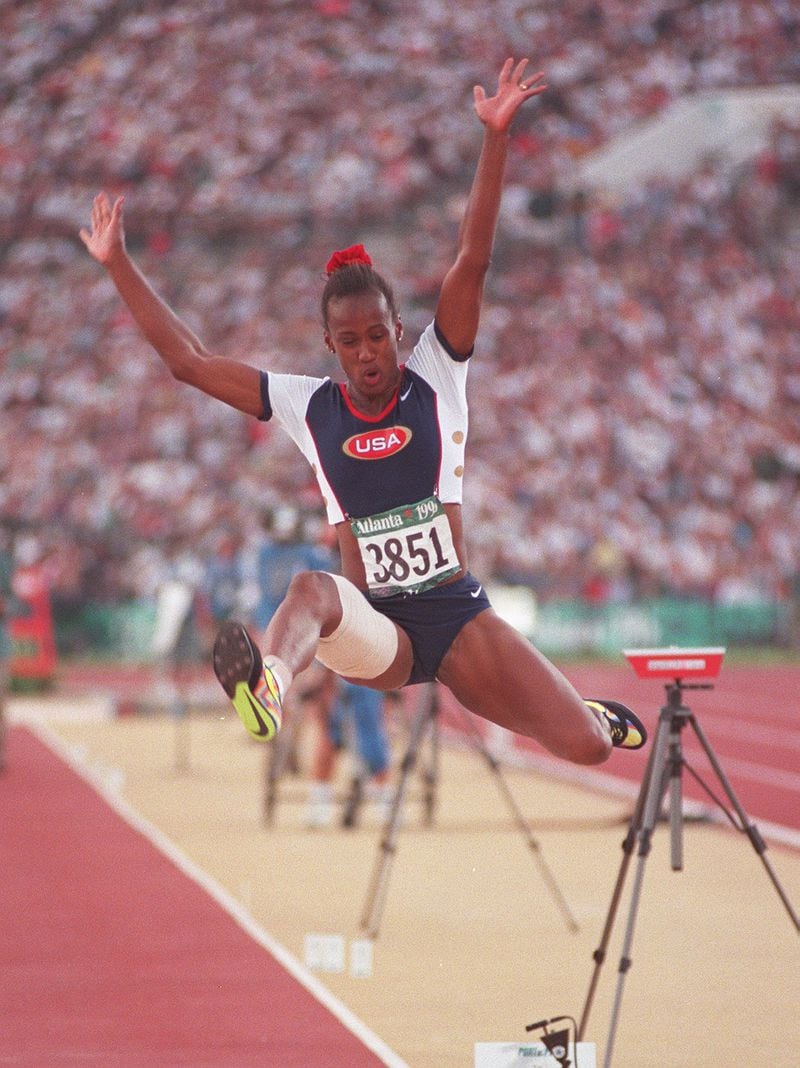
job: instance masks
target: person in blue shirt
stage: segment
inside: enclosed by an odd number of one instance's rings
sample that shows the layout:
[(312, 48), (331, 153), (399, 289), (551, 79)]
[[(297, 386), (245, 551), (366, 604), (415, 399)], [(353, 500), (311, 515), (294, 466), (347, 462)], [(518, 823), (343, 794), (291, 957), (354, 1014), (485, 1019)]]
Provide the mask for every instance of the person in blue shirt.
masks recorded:
[(363, 800), (376, 801), (383, 816), (388, 812), (391, 796), (391, 750), (385, 715), (388, 695), (376, 690), (338, 680), (327, 709), (322, 710), (319, 724), (320, 732), (312, 759), (311, 780), (306, 821), (310, 827), (324, 827), (332, 823), (334, 812), (334, 775), (339, 755), (348, 748), (356, 759), (350, 795), (344, 807), (342, 821), (345, 826), (355, 826), (358, 808)]
[(289, 506), (281, 506), (268, 511), (264, 517), (264, 535), (254, 552), (254, 582), (257, 600), (251, 616), (254, 624), (260, 631), (266, 627), (285, 597), (292, 580), (296, 575), (304, 571), (318, 569), (330, 569), (333, 564), (333, 556), (324, 546), (306, 538), (304, 532), (304, 518), (298, 510)]

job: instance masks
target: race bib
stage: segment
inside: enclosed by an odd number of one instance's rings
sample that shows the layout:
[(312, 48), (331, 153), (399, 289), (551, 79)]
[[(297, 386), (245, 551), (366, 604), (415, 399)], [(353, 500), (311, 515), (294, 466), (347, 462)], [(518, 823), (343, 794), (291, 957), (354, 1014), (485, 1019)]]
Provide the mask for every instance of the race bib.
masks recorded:
[(458, 572), (461, 568), (453, 543), (449, 522), (442, 504), (435, 495), (413, 504), (401, 506), (373, 516), (352, 520), (350, 526), (358, 542), (370, 592), (374, 595), (388, 596), (402, 592), (417, 593), (434, 586)]

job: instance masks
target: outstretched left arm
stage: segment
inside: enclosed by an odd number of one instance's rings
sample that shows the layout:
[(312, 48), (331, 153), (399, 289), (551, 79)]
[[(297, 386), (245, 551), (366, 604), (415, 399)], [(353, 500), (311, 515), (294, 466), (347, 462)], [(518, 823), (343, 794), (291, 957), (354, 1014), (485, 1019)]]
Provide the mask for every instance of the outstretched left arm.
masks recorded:
[(513, 59), (506, 59), (500, 74), (497, 93), (489, 98), (481, 86), (474, 87), (475, 110), (484, 127), (484, 139), (467, 205), (460, 229), (457, 255), (443, 282), (436, 311), (437, 325), (455, 352), (466, 356), (471, 352), (477, 334), (485, 277), (490, 263), (503, 185), (510, 125), (518, 109), (525, 100), (538, 95), (546, 89), (541, 72), (528, 77), (523, 76), (528, 60), (523, 58), (515, 65)]

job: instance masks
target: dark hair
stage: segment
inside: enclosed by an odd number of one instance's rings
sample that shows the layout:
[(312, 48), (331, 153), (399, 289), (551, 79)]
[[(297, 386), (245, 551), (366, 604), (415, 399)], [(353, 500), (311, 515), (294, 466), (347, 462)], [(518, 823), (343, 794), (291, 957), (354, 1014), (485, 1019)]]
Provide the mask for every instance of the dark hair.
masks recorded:
[(329, 302), (333, 299), (365, 293), (383, 294), (393, 318), (397, 318), (398, 313), (393, 289), (389, 282), (371, 266), (358, 262), (351, 262), (335, 270), (328, 277), (321, 298), (321, 311), (323, 324), (327, 329), (327, 315)]

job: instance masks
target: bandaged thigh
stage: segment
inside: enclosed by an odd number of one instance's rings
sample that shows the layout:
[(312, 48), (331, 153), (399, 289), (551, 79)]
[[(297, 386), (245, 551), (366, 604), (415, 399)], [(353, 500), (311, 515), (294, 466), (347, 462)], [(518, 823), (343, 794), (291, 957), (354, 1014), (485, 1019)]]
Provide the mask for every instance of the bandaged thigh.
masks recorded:
[(374, 679), (387, 670), (393, 662), (398, 649), (397, 633), (393, 623), (374, 609), (356, 586), (341, 576), (331, 575), (337, 586), (342, 607), (342, 621), (331, 635), (320, 638), (316, 654), (317, 660), (338, 674), (346, 677), (362, 679)]

